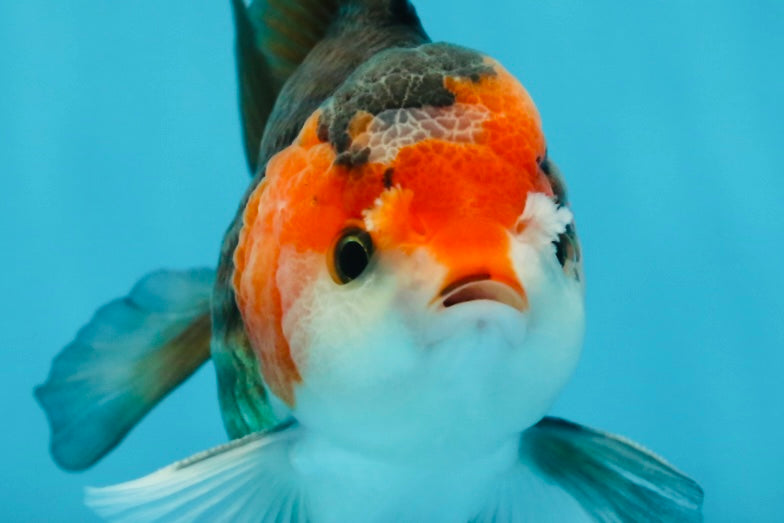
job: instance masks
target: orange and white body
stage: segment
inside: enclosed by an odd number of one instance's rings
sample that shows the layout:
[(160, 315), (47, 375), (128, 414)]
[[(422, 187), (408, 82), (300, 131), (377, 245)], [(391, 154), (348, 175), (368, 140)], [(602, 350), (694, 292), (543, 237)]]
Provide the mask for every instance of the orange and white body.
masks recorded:
[(447, 88), (455, 90), (455, 105), (443, 108), (390, 110), (374, 117), (357, 115), (352, 146), (371, 148), (367, 162), (358, 166), (338, 165), (332, 145), (318, 139), (319, 111), (309, 118), (296, 141), (269, 161), (265, 178), (248, 200), (235, 259), (234, 285), (240, 309), (267, 384), (304, 426), (348, 446), (389, 453), (396, 459), (422, 452), (439, 453), (446, 442), (468, 455), (492, 446), (540, 420), (576, 365), (583, 332), (583, 282), (557, 260), (555, 243), (572, 221), (571, 211), (555, 202), (547, 175), (538, 167), (546, 152), (538, 115), (524, 88), (497, 64), (487, 61), (492, 70), (476, 82), (447, 79)]
[[(37, 391), (53, 425), (53, 455), (67, 468), (85, 468), (103, 455), (161, 398), (210, 355), (217, 369), (222, 414), (232, 442), (128, 483), (88, 492), (88, 503), (106, 518), (133, 521), (306, 521), (314, 523), (372, 522), (569, 521), (699, 520), (702, 494), (696, 483), (632, 442), (545, 415), (577, 365), (584, 331), (584, 288), (580, 251), (564, 184), (548, 154), (539, 114), (525, 88), (496, 61), (474, 50), (429, 41), (407, 0), (256, 0), (249, 6), (233, 0), (238, 33), (240, 93), (248, 161), (256, 174), (224, 242), (213, 289), (205, 272), (156, 274), (142, 281), (127, 299), (102, 310), (55, 362), (50, 381)], [(92, 432), (73, 431), (75, 420), (86, 420)], [(106, 341), (106, 332), (126, 335)]]

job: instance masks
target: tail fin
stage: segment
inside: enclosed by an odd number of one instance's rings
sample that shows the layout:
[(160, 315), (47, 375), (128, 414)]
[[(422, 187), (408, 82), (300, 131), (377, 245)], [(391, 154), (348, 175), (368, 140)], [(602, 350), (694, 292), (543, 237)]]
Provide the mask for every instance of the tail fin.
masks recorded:
[(113, 301), (99, 309), (91, 321), (79, 331), (75, 340), (63, 349), (54, 360), (47, 382), (35, 389), (35, 395), (48, 416), (51, 430), (51, 452), (58, 465), (69, 470), (80, 470), (91, 466), (121, 441), (130, 429), (156, 404), (208, 359), (210, 339), (210, 298), (215, 272), (206, 268), (181, 272), (161, 271), (148, 275), (138, 282), (127, 297)]
[(573, 496), (587, 513), (599, 522), (634, 521), (666, 521), (693, 522), (702, 521), (703, 491), (697, 483), (651, 452), (624, 438), (594, 430), (562, 419), (547, 417), (525, 433), (523, 449), (536, 468), (546, 477)]
[[(348, 75), (360, 63), (379, 50), (394, 45), (413, 45), (424, 42), (427, 38), (408, 0), (232, 0), (236, 33), (236, 52), (240, 103), (246, 158), (253, 175), (280, 145), (287, 145), (306, 118)], [(282, 94), (285, 84), (317, 45), (325, 40), (329, 40), (323, 52), (312, 61), (314, 67), (300, 78), (309, 85), (298, 85)], [(283, 108), (273, 114), (279, 94), (286, 98)], [(274, 122), (273, 137), (264, 137), (269, 119)], [(261, 146), (263, 136), (268, 146)]]

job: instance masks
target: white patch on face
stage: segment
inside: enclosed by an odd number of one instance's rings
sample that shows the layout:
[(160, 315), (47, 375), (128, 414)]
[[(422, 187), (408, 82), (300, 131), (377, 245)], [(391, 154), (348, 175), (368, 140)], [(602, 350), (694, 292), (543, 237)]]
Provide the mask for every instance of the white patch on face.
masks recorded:
[[(391, 338), (399, 338), (407, 332), (397, 324), (395, 300), (399, 299), (396, 284), (380, 271), (368, 268), (366, 276), (344, 285), (337, 284), (328, 273), (324, 256), (314, 253), (301, 254), (289, 248), (281, 251), (281, 268), (287, 265), (293, 269), (289, 277), (279, 270), (279, 282), (282, 296), (285, 291), (284, 280), (294, 281), (299, 271), (307, 272), (310, 276), (302, 294), (285, 309), (282, 320), (283, 332), (289, 342), (292, 356), (302, 375), (306, 386), (328, 386), (331, 393), (341, 394), (351, 390), (370, 386), (378, 380), (383, 380), (386, 374), (380, 367), (388, 368), (388, 375), (404, 370), (412, 364), (400, 355), (390, 359), (373, 350), (379, 336), (386, 330)], [(408, 346), (414, 343), (406, 339), (402, 344)]]
[(444, 308), (437, 297), (447, 271), (423, 247), (411, 253), (379, 251), (361, 277), (343, 286), (335, 283), (328, 272), (324, 255), (282, 249), (278, 282), (284, 306), (283, 331), (303, 380), (296, 388), (294, 414), (306, 427), (344, 446), (391, 455), (437, 456), (441, 451), (451, 458), (462, 451), (467, 455), (492, 446), (534, 424), (546, 412), (572, 372), (579, 356), (583, 327), (582, 285), (566, 276), (556, 258), (552, 242), (571, 220), (571, 212), (557, 207), (547, 195), (531, 194), (520, 220), (520, 233), (510, 232), (512, 263), (531, 307), (524, 313), (496, 301), (478, 300)]

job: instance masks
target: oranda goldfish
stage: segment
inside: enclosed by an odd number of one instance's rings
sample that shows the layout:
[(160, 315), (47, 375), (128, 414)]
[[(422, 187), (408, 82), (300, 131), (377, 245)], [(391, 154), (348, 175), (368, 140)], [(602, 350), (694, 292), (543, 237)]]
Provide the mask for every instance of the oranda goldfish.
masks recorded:
[(231, 442), (125, 484), (88, 491), (87, 502), (103, 517), (130, 521), (489, 522), (548, 521), (700, 521), (703, 494), (698, 484), (658, 457), (626, 439), (545, 415), (577, 365), (584, 329), (584, 288), (579, 244), (563, 181), (548, 153), (538, 110), (522, 85), (492, 57), (452, 44), (431, 42), (408, 0), (233, 0), (243, 132), (252, 181), (224, 240), (217, 270), (161, 271), (144, 277), (127, 297), (104, 306), (55, 359), (47, 382), (35, 391), (52, 424), (52, 456), (65, 469), (84, 469), (100, 459), (161, 399), (209, 358), (215, 365), (224, 422)]

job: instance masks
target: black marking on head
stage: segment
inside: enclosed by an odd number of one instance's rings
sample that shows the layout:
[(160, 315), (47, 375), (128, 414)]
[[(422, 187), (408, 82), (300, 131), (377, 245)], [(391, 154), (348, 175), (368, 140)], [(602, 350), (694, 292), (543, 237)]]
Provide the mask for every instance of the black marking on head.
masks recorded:
[[(318, 6), (317, 12), (303, 15), (296, 7), (297, 1), (270, 2), (277, 5), (270, 12), (279, 11), (289, 17), (308, 19), (307, 24), (318, 19), (322, 19), (338, 7), (325, 33), (281, 87), (264, 128), (259, 155), (259, 181), (263, 175), (266, 163), (273, 155), (291, 144), (309, 117), (360, 67), (385, 49), (411, 48), (431, 41), (418, 20), (414, 7), (406, 0), (321, 0), (309, 3)], [(282, 41), (287, 41), (300, 30), (307, 32), (303, 27), (275, 26)], [(289, 43), (299, 51), (300, 39)], [(315, 35), (302, 33), (306, 43)], [(326, 142), (328, 136), (320, 132), (319, 137)]]
[(556, 256), (561, 266), (565, 265), (568, 255), (568, 251), (570, 243), (570, 239), (566, 233), (561, 233), (558, 237), (557, 241), (554, 242), (556, 250)]
[(317, 137), (319, 141), (323, 143), (328, 141), (329, 137), (329, 128), (325, 121), (324, 115), (325, 114), (321, 113), (318, 120), (317, 125)]
[(543, 156), (537, 156), (536, 161), (545, 174), (549, 176), (550, 175), (549, 166), (549, 150), (546, 148)]
[(362, 149), (357, 151), (351, 150), (347, 150), (338, 154), (335, 160), (335, 164), (350, 167), (357, 165), (361, 165), (367, 162), (371, 152), (369, 147), (365, 147)]
[(413, 48), (398, 48), (381, 52), (357, 69), (324, 105), (318, 131), (319, 138), (330, 142), (338, 155), (341, 164), (351, 166), (362, 165), (369, 158), (363, 154), (342, 155), (351, 148), (352, 139), (348, 131), (350, 122), (358, 112), (366, 112), (374, 116), (386, 110), (423, 107), (423, 106), (446, 107), (455, 103), (455, 95), (444, 86), (446, 77), (466, 78), (478, 83), (484, 75), (496, 74), (493, 67), (485, 62), (485, 58), (477, 52), (450, 44), (428, 44)]
[[(555, 253), (560, 265), (567, 270), (567, 274), (574, 276), (577, 281), (581, 280), (579, 266), (581, 254), (574, 221), (566, 226), (565, 231), (559, 235), (553, 243), (555, 247)], [(568, 205), (567, 191), (561, 174), (554, 162), (549, 159), (548, 152), (546, 149), (543, 157), (537, 157), (537, 162), (542, 172), (546, 177), (551, 186), (556, 204), (560, 206), (564, 206)], [(571, 266), (573, 270), (568, 270), (566, 262), (572, 262)]]
[(383, 177), (383, 184), (385, 189), (389, 189), (392, 188), (393, 184), (393, 179), (394, 169), (390, 168), (389, 168), (384, 172)]
[(556, 250), (556, 256), (561, 266), (565, 266), (566, 261), (573, 261), (575, 264), (580, 262), (580, 249), (576, 234), (576, 230), (573, 223), (569, 223), (566, 227), (565, 231), (558, 236), (557, 240), (553, 242)]
[(543, 158), (537, 158), (537, 162), (539, 167), (547, 178), (552, 188), (556, 203), (560, 205), (564, 205), (568, 204), (568, 200), (566, 188), (562, 177), (556, 165), (549, 158), (549, 157), (546, 151)]

